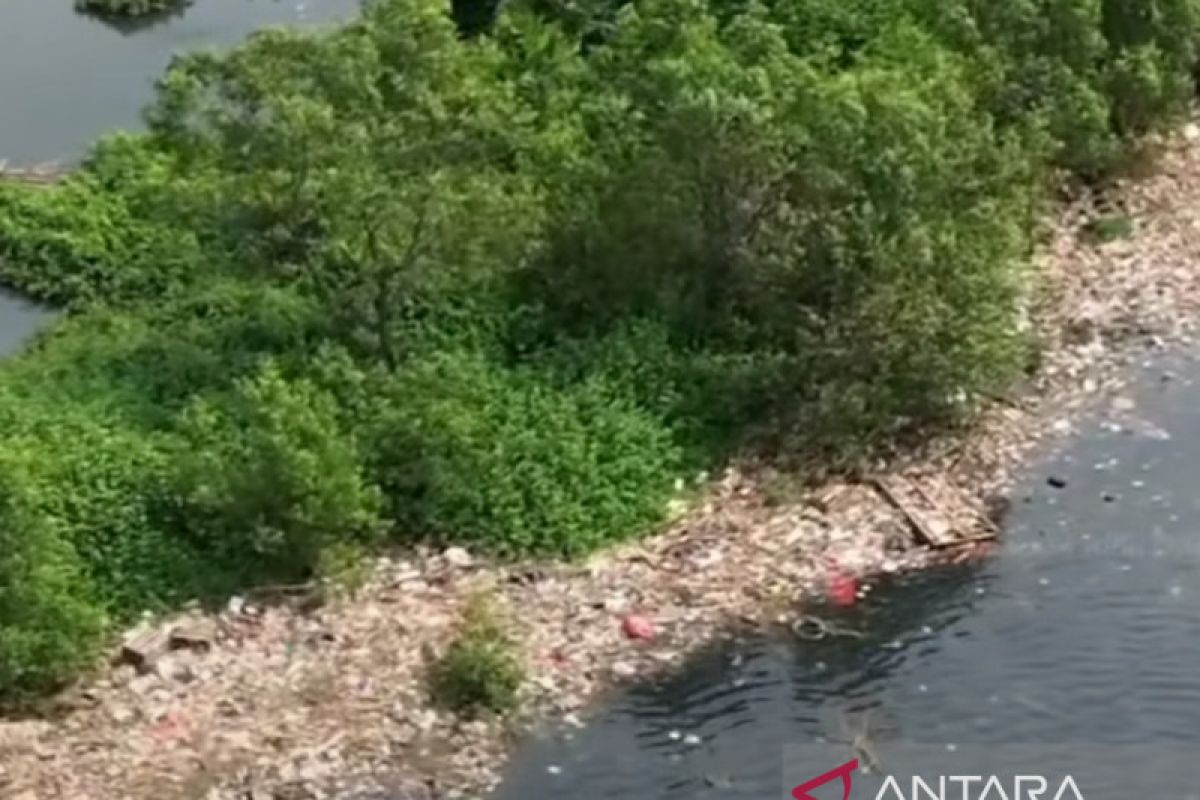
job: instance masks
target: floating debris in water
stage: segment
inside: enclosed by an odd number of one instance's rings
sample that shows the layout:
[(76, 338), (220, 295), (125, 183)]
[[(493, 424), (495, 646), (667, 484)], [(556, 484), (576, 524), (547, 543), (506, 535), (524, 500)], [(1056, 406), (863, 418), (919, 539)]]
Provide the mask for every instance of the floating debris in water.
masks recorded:
[(711, 788), (728, 789), (732, 788), (733, 784), (732, 778), (721, 776), (716, 776), (709, 774), (704, 774), (704, 780), (706, 785)]

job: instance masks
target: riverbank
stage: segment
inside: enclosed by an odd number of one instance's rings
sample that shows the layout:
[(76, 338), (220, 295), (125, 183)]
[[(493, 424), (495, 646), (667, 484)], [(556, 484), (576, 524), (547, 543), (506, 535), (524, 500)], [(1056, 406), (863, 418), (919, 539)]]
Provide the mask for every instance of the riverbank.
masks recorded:
[[(678, 665), (689, 652), (738, 626), (786, 623), (820, 595), (830, 559), (867, 580), (877, 573), (918, 568), (933, 558), (913, 543), (903, 517), (866, 487), (851, 487), (832, 500), (829, 485), (797, 496), (766, 470), (744, 464), (719, 480), (693, 510), (660, 535), (604, 553), (578, 565), (538, 562), (499, 566), (457, 550), (382, 558), (364, 589), (310, 612), (248, 596), (214, 619), (209, 652), (174, 654), (145, 676), (123, 667), (99, 676), (59, 698), (59, 712), (46, 721), (7, 722), (0, 726), (0, 791), (21, 798), (325, 797), (366, 787), (406, 788), (413, 797), (478, 797), (495, 783), (518, 730), (537, 720), (573, 722), (610, 687)], [(1151, 178), (1127, 182), (1106, 196), (1101, 212), (1086, 198), (1061, 210), (1038, 257), (1031, 319), (1045, 348), (1041, 368), (1029, 386), (990, 405), (966, 434), (934, 441), (888, 465), (890, 471), (940, 480), (983, 502), (1001, 492), (1031, 446), (1069, 430), (1076, 410), (1102, 397), (1136, 424), (1136, 411), (1121, 398), (1122, 366), (1145, 349), (1187, 342), (1200, 298), (1200, 144), (1193, 126), (1176, 140), (1163, 144)], [(428, 706), (424, 671), (451, 634), (465, 599), (482, 590), (493, 592), (509, 608), (532, 676), (525, 714), (513, 722), (461, 722)], [(657, 635), (649, 642), (632, 642), (622, 633), (620, 619), (634, 611), (653, 620)], [(1104, 216), (1132, 221), (1129, 237), (1097, 242), (1095, 220)]]

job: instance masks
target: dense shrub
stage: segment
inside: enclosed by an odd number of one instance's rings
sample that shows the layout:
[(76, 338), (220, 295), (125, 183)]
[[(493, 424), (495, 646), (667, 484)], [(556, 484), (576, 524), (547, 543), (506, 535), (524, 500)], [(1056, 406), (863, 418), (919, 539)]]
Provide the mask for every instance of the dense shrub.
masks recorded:
[(112, 17), (138, 17), (158, 13), (189, 4), (190, 0), (75, 0), (75, 6), (77, 10), (96, 15)]
[(765, 430), (771, 427), (772, 400), (783, 390), (780, 381), (797, 359), (786, 353), (764, 349), (721, 349), (684, 342), (660, 321), (634, 318), (598, 335), (562, 337), (526, 354), (528, 360), (538, 363), (554, 386), (566, 388), (588, 385), (590, 389), (650, 412), (671, 430), (683, 453), (682, 462), (690, 468), (707, 469), (739, 445), (754, 420)]
[(51, 520), (37, 510), (37, 489), (31, 485), (23, 462), (36, 457), (36, 453), (6, 448), (0, 460), (0, 698), (14, 699), (56, 687), (91, 659), (103, 629), (103, 617), (89, 595), (90, 588), (76, 556)]
[(367, 437), (372, 443), (374, 473), (395, 505), (394, 512), (403, 527), (443, 539), (469, 541), (488, 549), (514, 555), (532, 552), (574, 555), (645, 530), (662, 518), (677, 470), (677, 449), (660, 421), (593, 384), (557, 391), (529, 370), (503, 370), (469, 355), (452, 354), (412, 366), (389, 391), (392, 402), (380, 411)]
[(1010, 324), (1020, 259), (1025, 255), (1034, 175), (1020, 139), (1003, 139), (977, 109), (962, 63), (914, 30), (903, 28), (876, 42), (856, 67), (830, 76), (790, 53), (775, 27), (750, 18), (722, 30), (695, 2), (659, 3), (660, 14), (630, 12), (603, 55), (596, 93), (620, 91), (619, 99), (600, 97), (593, 113), (602, 114), (615, 102), (625, 107), (626, 120), (611, 146), (619, 147), (586, 205), (579, 202), (580, 186), (571, 185), (557, 246), (544, 266), (546, 302), (565, 308), (564, 319), (589, 321), (650, 312), (663, 315), (678, 338), (748, 355), (791, 373), (765, 385), (796, 411), (817, 408), (873, 430), (899, 417), (936, 415), (956, 393), (973, 391), (1010, 374), (1018, 347)]
[(1195, 92), (1194, 76), (1200, 28), (1200, 4), (1194, 0), (1102, 0), (1103, 29), (1111, 54), (1106, 76), (1107, 88), (1113, 102), (1113, 122), (1122, 134), (1138, 134), (1158, 127), (1184, 113)]
[(1200, 6), (1193, 0), (1022, 0), (997, 4), (986, 0), (908, 0), (910, 6), (943, 40), (972, 60), (980, 77), (980, 98), (986, 109), (1006, 124), (1035, 118), (1047, 124), (1058, 163), (1093, 179), (1118, 165), (1132, 137), (1170, 122), (1183, 112), (1193, 92), (1192, 70), (1200, 24)]
[[(135, 431), (107, 425), (97, 420), (58, 417), (25, 441), (52, 454), (40, 459), (34, 477), (40, 490), (35, 507), (55, 524), (82, 560), (83, 570), (94, 586), (94, 594), (112, 617), (127, 618), (146, 610), (159, 610), (202, 594), (222, 580), (219, 565), (208, 563), (203, 554), (180, 538), (180, 532), (167, 524), (161, 510), (166, 497), (166, 462), (162, 444)], [(8, 439), (5, 446), (22, 445), (22, 439)]]
[(430, 691), (435, 702), (451, 710), (468, 715), (477, 715), (482, 712), (504, 713), (515, 705), (518, 693), (525, 679), (525, 671), (517, 656), (515, 647), (498, 612), (482, 598), (475, 598), (467, 608), (461, 627), (447, 651), (433, 667), (431, 674)]
[(12, 183), (0, 183), (0, 282), (17, 286), (33, 297), (56, 304), (82, 307), (99, 301), (112, 302), (158, 298), (188, 275), (199, 258), (194, 238), (187, 230), (165, 227), (133, 215), (121, 197), (98, 188), (86, 173), (50, 190)]
[(7, 367), (0, 396), (0, 450), (26, 455), (21, 472), (27, 492), (23, 500), (80, 557), (80, 569), (92, 587), (88, 594), (112, 617), (125, 618), (149, 609), (158, 609), (203, 593), (209, 578), (219, 578), (220, 567), (211, 565), (162, 518), (161, 510), (167, 496), (167, 440), (160, 434), (139, 430), (113, 409), (113, 396), (101, 389), (99, 401), (85, 393), (42, 396), (29, 391), (37, 386), (24, 368), (31, 362), (43, 367), (53, 366), (47, 360), (27, 357)]
[(316, 570), (326, 543), (338, 540), (370, 540), (379, 531), (377, 491), (364, 480), (355, 443), (339, 426), (332, 399), (304, 380), (289, 381), (269, 362), (256, 376), (241, 380), (229, 397), (199, 400), (184, 414), (180, 424), (181, 448), (177, 454), (176, 492), (180, 499), (180, 524), (233, 564), (241, 560), (248, 569), (289, 578), (305, 578)]

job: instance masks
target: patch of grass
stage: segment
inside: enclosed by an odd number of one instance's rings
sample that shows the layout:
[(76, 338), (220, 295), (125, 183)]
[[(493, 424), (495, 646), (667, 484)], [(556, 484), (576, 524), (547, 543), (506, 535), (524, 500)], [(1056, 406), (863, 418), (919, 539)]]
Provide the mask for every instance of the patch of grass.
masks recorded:
[(362, 544), (351, 542), (338, 541), (327, 545), (320, 554), (317, 565), (316, 572), (327, 586), (338, 592), (353, 594), (367, 583), (372, 574), (372, 561)]
[(1089, 221), (1085, 227), (1085, 231), (1090, 239), (1099, 244), (1103, 244), (1130, 238), (1134, 233), (1135, 228), (1133, 219), (1129, 216), (1124, 214), (1110, 214), (1097, 217)]
[(475, 716), (485, 712), (501, 714), (514, 709), (525, 678), (525, 670), (516, 653), (515, 645), (508, 634), (506, 624), (493, 604), (482, 597), (477, 597), (469, 604), (456, 639), (434, 668), (431, 677), (431, 694), (438, 705), (464, 715)]

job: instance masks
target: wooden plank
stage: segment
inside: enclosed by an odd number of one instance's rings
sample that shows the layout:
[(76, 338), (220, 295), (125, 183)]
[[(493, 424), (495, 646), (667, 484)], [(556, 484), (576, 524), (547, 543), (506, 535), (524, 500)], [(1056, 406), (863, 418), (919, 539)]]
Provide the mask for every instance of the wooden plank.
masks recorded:
[[(975, 544), (996, 539), (1000, 530), (981, 510), (961, 496), (957, 489), (949, 486), (949, 490), (954, 496), (953, 509), (948, 509), (934, 498), (918, 481), (893, 476), (876, 478), (873, 483), (883, 496), (903, 514), (919, 540), (936, 549)], [(944, 533), (926, 517), (926, 513), (939, 515), (947, 524)], [(964, 524), (964, 519), (969, 517), (970, 523)], [(924, 506), (927, 511), (920, 510), (917, 506)]]
[(873, 480), (874, 486), (879, 490), (883, 497), (903, 514), (918, 537), (931, 547), (940, 548), (954, 544), (955, 540), (940, 535), (919, 512), (914, 509), (911, 503), (906, 501), (892, 484), (898, 480), (894, 478), (878, 477)]
[(186, 649), (202, 651), (211, 650), (216, 639), (216, 626), (210, 621), (204, 620), (176, 626), (171, 630), (168, 641), (169, 647), (173, 649)]
[[(983, 533), (968, 533), (960, 528), (952, 528), (953, 532), (957, 534), (951, 544), (972, 544), (996, 539), (999, 533), (999, 529), (983, 510), (974, 503), (964, 498), (958, 490), (950, 487), (959, 501), (958, 505), (966, 509), (974, 519), (977, 527), (982, 529)], [(913, 482), (911, 486), (931, 505), (937, 506), (935, 501), (929, 496), (919, 482)]]
[(167, 632), (160, 628), (151, 628), (135, 632), (123, 641), (120, 658), (123, 662), (131, 664), (140, 671), (148, 671), (153, 669), (156, 661), (167, 651), (169, 644), (169, 638)]

